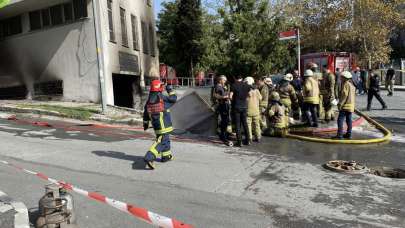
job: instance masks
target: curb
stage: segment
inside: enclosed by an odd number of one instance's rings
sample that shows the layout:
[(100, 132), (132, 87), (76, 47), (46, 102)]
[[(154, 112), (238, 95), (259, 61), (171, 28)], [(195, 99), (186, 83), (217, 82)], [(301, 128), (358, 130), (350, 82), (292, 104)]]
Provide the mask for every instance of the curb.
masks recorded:
[[(15, 113), (32, 114), (44, 115), (58, 117), (63, 118), (67, 118), (67, 116), (58, 112), (42, 110), (43, 109), (37, 109), (21, 108), (6, 106), (0, 106), (0, 111), (5, 112)], [(122, 120), (114, 120), (109, 118), (97, 117), (90, 117), (90, 119), (88, 120), (95, 121), (110, 124), (134, 125), (140, 125), (144, 122), (143, 121), (138, 119)]]
[[(405, 91), (405, 87), (401, 86), (403, 87), (395, 87), (394, 85), (394, 92), (397, 91)], [(380, 89), (386, 91), (388, 90), (384, 87), (386, 86), (380, 86)]]
[[(12, 199), (3, 192), (0, 191), (0, 214), (13, 210), (17, 213), (14, 214), (14, 228), (30, 228), (28, 212), (28, 210), (24, 203), (20, 202), (13, 201)], [(2, 224), (0, 220), (0, 225)], [(7, 225), (6, 227), (3, 228), (7, 228)], [(9, 227), (12, 228), (12, 226)]]

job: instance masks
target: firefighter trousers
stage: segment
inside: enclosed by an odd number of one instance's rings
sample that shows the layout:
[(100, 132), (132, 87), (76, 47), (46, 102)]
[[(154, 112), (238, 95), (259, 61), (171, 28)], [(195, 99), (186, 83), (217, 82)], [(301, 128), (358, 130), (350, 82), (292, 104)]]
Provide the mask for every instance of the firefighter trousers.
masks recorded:
[(156, 140), (154, 144), (150, 147), (148, 152), (146, 153), (145, 158), (146, 161), (155, 161), (159, 156), (161, 157), (161, 161), (163, 162), (171, 160), (172, 156), (171, 151), (171, 145), (170, 136), (171, 135), (167, 134), (156, 135)]

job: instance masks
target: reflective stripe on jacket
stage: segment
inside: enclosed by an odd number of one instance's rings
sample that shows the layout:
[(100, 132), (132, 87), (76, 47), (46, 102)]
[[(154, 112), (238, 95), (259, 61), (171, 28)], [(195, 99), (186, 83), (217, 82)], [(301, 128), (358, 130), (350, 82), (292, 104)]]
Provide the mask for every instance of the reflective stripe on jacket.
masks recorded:
[(318, 81), (311, 77), (307, 77), (304, 82), (303, 94), (305, 103), (315, 104), (319, 104), (320, 101), (319, 97), (320, 93), (319, 90), (319, 86)]
[(348, 80), (344, 82), (342, 90), (340, 94), (338, 107), (339, 109), (340, 110), (350, 112), (354, 112), (355, 106), (355, 90), (356, 90), (351, 80)]
[(144, 110), (143, 120), (148, 122), (151, 121), (151, 122), (156, 134), (158, 135), (171, 133), (173, 130), (172, 122), (171, 118), (170, 109), (175, 103), (177, 100), (177, 96), (175, 92), (171, 91), (168, 95), (170, 96), (166, 96), (160, 93), (159, 96), (161, 96), (164, 102), (165, 111), (164, 109), (164, 111), (157, 114), (152, 114), (148, 113), (147, 108), (146, 104)]

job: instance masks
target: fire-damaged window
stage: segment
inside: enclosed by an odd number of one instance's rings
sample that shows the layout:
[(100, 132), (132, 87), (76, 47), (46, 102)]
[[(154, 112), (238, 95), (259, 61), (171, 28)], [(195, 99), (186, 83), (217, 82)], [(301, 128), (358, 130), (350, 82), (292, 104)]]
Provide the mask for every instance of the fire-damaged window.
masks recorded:
[(48, 9), (43, 9), (42, 11), (41, 9), (42, 21), (42, 26), (45, 27), (49, 26), (51, 25), (50, 16), (50, 10)]
[(75, 19), (79, 19), (88, 17), (87, 7), (86, 0), (73, 0), (74, 11)]
[(122, 46), (127, 47), (128, 47), (128, 40), (127, 27), (126, 14), (126, 10), (122, 8), (120, 8), (120, 15), (121, 25), (122, 41)]
[(46, 8), (35, 11), (29, 12), (30, 28), (31, 31), (40, 29), (51, 26), (55, 26), (60, 25), (84, 18), (88, 16), (87, 9), (87, 5), (85, 0), (73, 0), (73, 1), (62, 4), (51, 6), (50, 8)]
[(63, 81), (59, 80), (55, 81), (43, 82), (35, 83), (34, 86), (34, 92), (35, 96), (59, 96), (63, 95)]
[(42, 25), (41, 24), (41, 11), (37, 10), (39, 11), (34, 11), (29, 13), (30, 25), (30, 29), (33, 30), (41, 29)]
[(0, 21), (0, 37), (6, 37), (22, 33), (22, 28), (21, 15), (17, 16)]
[(109, 32), (110, 40), (111, 42), (115, 42), (115, 32), (114, 28), (113, 13), (113, 4), (112, 0), (107, 0), (108, 17), (109, 25)]
[(143, 50), (144, 55), (145, 54), (149, 54), (149, 49), (148, 32), (148, 28), (147, 24), (143, 21), (141, 23), (142, 36)]
[(132, 31), (133, 45), (133, 49), (138, 51), (140, 50), (139, 43), (139, 38), (138, 25), (138, 21), (136, 16), (132, 15), (131, 16), (131, 21)]
[(52, 25), (59, 25), (63, 23), (63, 14), (62, 9), (63, 11), (62, 5), (57, 5), (50, 8), (50, 9)]
[(65, 22), (68, 22), (73, 20), (73, 7), (72, 3), (67, 3), (63, 5), (64, 14), (64, 18)]
[(155, 34), (153, 25), (152, 23), (149, 27), (149, 32), (150, 52), (151, 56), (155, 57), (156, 53), (155, 42)]

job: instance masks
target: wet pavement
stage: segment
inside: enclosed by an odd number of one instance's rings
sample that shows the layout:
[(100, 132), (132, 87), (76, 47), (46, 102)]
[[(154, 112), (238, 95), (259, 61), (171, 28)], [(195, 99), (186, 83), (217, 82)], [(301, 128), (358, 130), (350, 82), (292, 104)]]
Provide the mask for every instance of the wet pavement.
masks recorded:
[[(405, 180), (384, 178), (372, 175), (346, 175), (325, 170), (321, 165), (330, 160), (355, 160), (370, 166), (387, 166), (405, 169), (405, 118), (402, 99), (399, 95), (389, 100), (390, 111), (374, 110), (368, 114), (394, 131), (393, 141), (385, 144), (353, 145), (332, 145), (306, 142), (289, 139), (265, 138), (262, 143), (240, 149), (222, 146), (206, 138), (189, 138), (184, 134), (172, 143), (175, 160), (167, 164), (158, 163), (158, 169), (152, 172), (145, 169), (141, 158), (152, 142), (154, 133), (131, 129), (104, 128), (57, 120), (48, 120), (17, 116), (19, 121), (0, 119), (0, 159), (10, 160), (20, 165), (78, 185), (82, 188), (99, 192), (115, 198), (142, 206), (167, 216), (172, 216), (200, 227), (405, 227)], [(84, 227), (149, 227), (143, 223), (111, 208), (75, 195), (79, 208), (79, 226)], [(37, 201), (42, 194), (44, 182), (0, 165), (0, 187), (35, 210)], [(31, 123), (47, 121), (51, 126), (38, 126)], [(360, 108), (364, 106), (364, 96), (358, 98)], [(365, 129), (361, 128), (355, 133), (361, 135)]]

